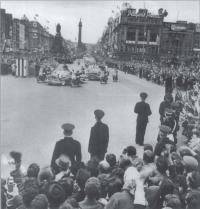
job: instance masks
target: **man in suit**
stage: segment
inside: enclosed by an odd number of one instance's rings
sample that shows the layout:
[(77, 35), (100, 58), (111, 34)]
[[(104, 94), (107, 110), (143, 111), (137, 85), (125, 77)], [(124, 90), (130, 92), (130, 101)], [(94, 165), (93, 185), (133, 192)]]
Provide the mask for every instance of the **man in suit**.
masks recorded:
[(56, 160), (63, 154), (67, 156), (68, 156), (71, 161), (72, 164), (72, 166), (74, 162), (81, 162), (82, 157), (81, 152), (81, 147), (80, 142), (77, 141), (72, 138), (73, 130), (76, 127), (72, 124), (68, 123), (64, 124), (60, 127), (63, 129), (64, 136), (64, 139), (57, 141), (54, 149), (52, 158), (51, 163), (52, 170), (56, 173), (55, 174), (59, 173), (59, 166), (57, 165)]
[(149, 104), (145, 102), (146, 99), (148, 95), (144, 92), (143, 91), (140, 95), (141, 99), (141, 102), (139, 102), (135, 105), (134, 112), (139, 115), (137, 117), (136, 134), (136, 144), (138, 144), (142, 146), (144, 142), (144, 137), (146, 129), (146, 128), (148, 121), (148, 115), (149, 117), (152, 113)]
[(91, 157), (91, 158), (96, 157), (99, 161), (103, 160), (107, 151), (108, 144), (109, 140), (109, 129), (107, 125), (101, 122), (102, 117), (103, 119), (104, 113), (102, 110), (96, 110), (94, 111), (96, 122), (95, 124), (91, 129), (89, 143), (88, 152), (90, 153)]

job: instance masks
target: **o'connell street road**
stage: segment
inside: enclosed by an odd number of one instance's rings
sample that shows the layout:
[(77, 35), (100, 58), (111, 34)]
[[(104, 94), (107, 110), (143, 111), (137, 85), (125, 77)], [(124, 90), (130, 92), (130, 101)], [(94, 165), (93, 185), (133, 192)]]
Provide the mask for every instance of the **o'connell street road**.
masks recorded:
[[(17, 78), (10, 76), (1, 76), (1, 144), (2, 154), (6, 154), (13, 150), (17, 150), (23, 153), (23, 162), (26, 166), (33, 162), (39, 163), (41, 165), (48, 165), (50, 162), (55, 142), (63, 137), (61, 125), (66, 122), (70, 122), (75, 123), (74, 138), (80, 141), (82, 146), (83, 160), (90, 159), (87, 152), (90, 129), (95, 122), (93, 111), (98, 108), (105, 110), (106, 116), (102, 119), (109, 125), (110, 133), (109, 151), (119, 155), (123, 147), (128, 145), (135, 144), (136, 116), (134, 113), (134, 106), (140, 99), (138, 94), (142, 91), (147, 92), (149, 96), (147, 100), (151, 107), (152, 112), (145, 136), (145, 143), (155, 143), (158, 132), (159, 120), (159, 115), (158, 111), (160, 102), (163, 100), (164, 88), (133, 76), (119, 72), (119, 82), (115, 83), (112, 82), (111, 75), (107, 85), (102, 85), (98, 82), (94, 81), (89, 81), (80, 88), (63, 87), (49, 86), (45, 84), (37, 84), (35, 78)], [(142, 150), (142, 147), (137, 148)]]

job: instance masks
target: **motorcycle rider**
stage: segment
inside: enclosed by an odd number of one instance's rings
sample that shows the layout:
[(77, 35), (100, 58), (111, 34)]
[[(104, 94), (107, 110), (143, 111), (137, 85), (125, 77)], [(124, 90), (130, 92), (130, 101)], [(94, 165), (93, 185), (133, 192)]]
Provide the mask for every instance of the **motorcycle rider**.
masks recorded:
[(74, 71), (73, 69), (72, 71), (72, 86), (74, 86), (76, 82), (77, 77), (75, 72)]
[(101, 84), (103, 81), (104, 83), (105, 73), (104, 69), (101, 69), (100, 74), (100, 80)]

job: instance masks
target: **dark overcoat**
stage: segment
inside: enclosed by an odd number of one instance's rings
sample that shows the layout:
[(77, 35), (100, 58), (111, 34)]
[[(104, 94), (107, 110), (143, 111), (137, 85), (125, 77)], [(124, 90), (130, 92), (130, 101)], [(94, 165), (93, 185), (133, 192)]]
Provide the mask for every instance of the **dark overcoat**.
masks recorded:
[(54, 171), (56, 172), (58, 171), (58, 167), (55, 162), (56, 159), (59, 158), (60, 155), (63, 154), (67, 155), (70, 159), (72, 163), (76, 161), (79, 162), (80, 162), (82, 158), (81, 151), (81, 146), (79, 142), (75, 140), (71, 137), (65, 137), (65, 138), (58, 141), (57, 141), (54, 149), (52, 158), (51, 162), (51, 166)]
[(109, 139), (109, 129), (107, 125), (101, 122), (97, 122), (91, 129), (89, 142), (88, 151), (90, 154), (97, 155), (104, 154), (108, 151), (107, 150)]

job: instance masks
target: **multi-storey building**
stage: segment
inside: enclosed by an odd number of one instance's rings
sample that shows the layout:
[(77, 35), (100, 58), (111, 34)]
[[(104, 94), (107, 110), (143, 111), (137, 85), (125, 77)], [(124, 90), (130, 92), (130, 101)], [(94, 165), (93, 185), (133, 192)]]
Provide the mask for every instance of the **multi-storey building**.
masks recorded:
[(178, 59), (182, 59), (191, 58), (195, 54), (200, 54), (200, 26), (198, 23), (195, 27), (195, 23), (187, 23), (186, 21), (168, 22), (164, 22), (164, 17), (167, 17), (167, 12), (162, 9), (158, 9), (158, 14), (156, 15), (149, 13), (147, 9), (139, 9), (137, 12), (136, 9), (130, 8), (126, 8), (121, 10), (119, 14), (114, 18), (109, 18), (108, 23), (104, 32), (103, 33), (98, 45), (102, 54), (111, 57), (115, 58), (118, 60), (125, 60), (130, 61), (134, 59), (142, 59), (146, 58), (153, 59), (166, 59), (164, 58), (171, 59), (175, 58)]
[(24, 15), (23, 19), (12, 18), (12, 15), (6, 13), (5, 9), (0, 9), (0, 23), (1, 29), (0, 27), (1, 32), (0, 41), (1, 46), (0, 51), (7, 52), (25, 52), (23, 53), (30, 52), (49, 52), (51, 49), (53, 44), (54, 36), (47, 31), (39, 22), (35, 21), (29, 21), (27, 17)]
[(160, 52), (162, 57), (170, 59), (175, 58), (181, 59), (181, 58), (185, 59), (186, 56), (188, 58), (192, 56), (193, 46), (194, 26), (193, 24), (189, 24), (185, 21), (178, 21), (175, 23), (167, 22), (163, 23), (163, 28), (161, 38), (161, 50)]
[(114, 19), (110, 18), (108, 24), (106, 31), (104, 32), (101, 40), (102, 46), (104, 49), (108, 50), (108, 54), (120, 59), (129, 60), (136, 58), (148, 57), (150, 56), (154, 57), (158, 55), (160, 50), (160, 39), (162, 30), (162, 26), (164, 17), (163, 15), (153, 15), (149, 13), (147, 9), (139, 9), (138, 13), (135, 9), (129, 8), (125, 10), (122, 10), (120, 15)]

